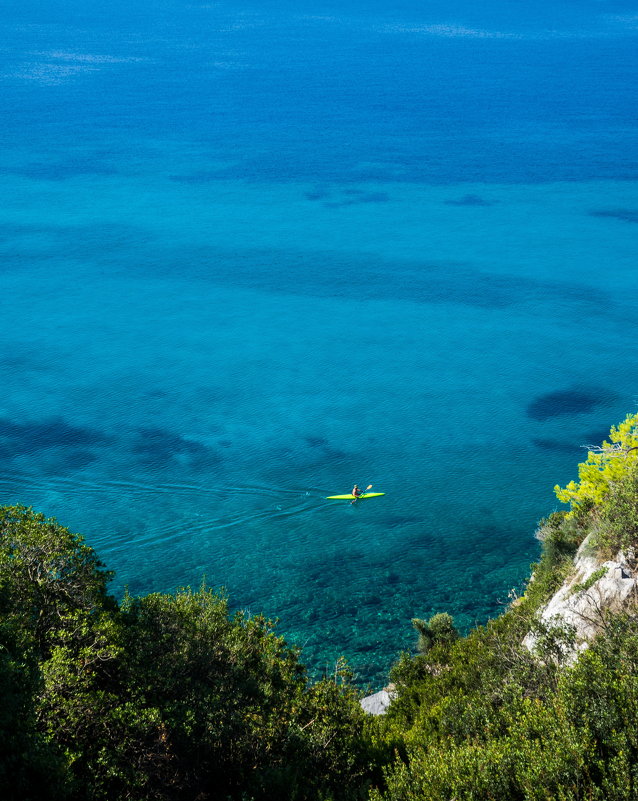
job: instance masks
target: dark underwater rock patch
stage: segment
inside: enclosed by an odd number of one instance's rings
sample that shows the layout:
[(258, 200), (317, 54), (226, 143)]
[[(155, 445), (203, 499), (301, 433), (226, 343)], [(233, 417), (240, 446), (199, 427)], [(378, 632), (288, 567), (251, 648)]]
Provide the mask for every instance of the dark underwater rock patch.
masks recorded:
[(338, 208), (362, 204), (381, 203), (388, 202), (390, 198), (388, 194), (384, 192), (360, 192), (356, 190), (348, 190), (345, 194), (348, 196), (343, 200), (323, 203), (326, 208)]
[(221, 458), (218, 453), (202, 443), (188, 439), (168, 429), (151, 427), (138, 429), (136, 437), (132, 450), (144, 463), (158, 465), (170, 463), (183, 457), (194, 466), (211, 466), (220, 462)]
[(582, 444), (585, 445), (591, 445), (598, 446), (604, 441), (610, 441), (610, 433), (609, 429), (601, 429), (594, 431), (590, 432), (584, 436)]
[(632, 209), (621, 209), (595, 210), (589, 212), (590, 216), (602, 218), (611, 218), (630, 223), (638, 223), (638, 210)]
[(17, 423), (5, 418), (0, 419), (0, 442), (7, 446), (15, 453), (31, 452), (54, 447), (89, 446), (104, 445), (112, 440), (103, 432), (85, 427), (73, 426), (60, 417), (37, 422)]
[(598, 406), (608, 404), (616, 398), (615, 394), (603, 388), (568, 388), (538, 395), (527, 407), (527, 416), (533, 420), (542, 421), (561, 416), (590, 413)]
[(175, 174), (169, 175), (169, 179), (174, 182), (194, 185), (211, 183), (219, 180), (219, 173), (214, 171), (198, 171), (188, 174)]
[[(244, 249), (231, 251), (198, 245), (172, 252), (163, 250), (161, 255), (150, 246), (140, 264), (141, 275), (151, 263), (154, 276), (179, 274), (192, 280), (205, 280), (219, 285), (322, 298), (351, 298), (354, 285), (359, 300), (402, 300), (420, 304), (450, 304), (488, 309), (498, 309), (529, 304), (546, 306), (559, 304), (562, 314), (568, 304), (577, 305), (579, 313), (607, 314), (612, 306), (609, 294), (599, 288), (556, 280), (548, 281), (514, 273), (500, 274), (487, 272), (468, 262), (389, 259), (378, 258), (372, 254), (344, 255), (326, 250), (313, 253), (272, 249)], [(121, 233), (123, 253), (128, 246), (139, 247), (134, 243), (130, 244), (131, 237), (144, 235), (132, 229)], [(114, 254), (105, 233), (99, 241), (104, 244), (104, 260), (111, 262)], [(88, 234), (78, 231), (82, 238), (96, 239), (92, 230)], [(221, 389), (212, 402), (225, 397)], [(349, 197), (341, 191), (335, 200)], [(60, 242), (61, 247), (72, 247), (67, 242)]]
[(554, 439), (532, 438), (532, 442), (538, 449), (552, 452), (573, 454), (578, 452), (580, 447), (578, 444)]
[(392, 528), (399, 528), (408, 525), (417, 524), (421, 524), (425, 522), (422, 516), (418, 515), (386, 515), (381, 518), (382, 525)]
[(379, 191), (371, 191), (353, 188), (332, 190), (324, 187), (317, 187), (316, 189), (303, 193), (306, 199), (314, 202), (319, 201), (326, 201), (322, 204), (327, 208), (338, 208), (362, 204), (386, 203), (391, 199), (387, 192)]
[(50, 454), (56, 454), (54, 459), (49, 459), (45, 458), (45, 462), (48, 468), (47, 473), (53, 471), (58, 475), (67, 475), (87, 467), (97, 461), (99, 458), (98, 454), (85, 448), (78, 448), (68, 449), (64, 448), (56, 451), (49, 451)]
[(34, 180), (63, 181), (75, 177), (88, 175), (105, 176), (117, 175), (120, 171), (108, 164), (90, 158), (84, 159), (73, 158), (56, 163), (44, 162), (32, 162), (11, 170), (4, 170), (3, 172)]
[(313, 448), (318, 447), (323, 447), (328, 446), (329, 442), (326, 438), (319, 436), (308, 435), (304, 437), (304, 439), (308, 446)]
[(328, 190), (322, 188), (318, 188), (304, 193), (304, 197), (308, 200), (312, 201), (316, 201), (323, 200), (329, 197), (330, 194)]
[(481, 207), (486, 207), (494, 205), (493, 201), (489, 201), (476, 194), (467, 194), (457, 199), (449, 199), (444, 201), (445, 205), (458, 206)]
[(66, 467), (70, 469), (80, 469), (89, 465), (96, 461), (98, 457), (94, 452), (86, 449), (74, 449), (69, 452), (64, 454), (61, 459), (61, 463)]

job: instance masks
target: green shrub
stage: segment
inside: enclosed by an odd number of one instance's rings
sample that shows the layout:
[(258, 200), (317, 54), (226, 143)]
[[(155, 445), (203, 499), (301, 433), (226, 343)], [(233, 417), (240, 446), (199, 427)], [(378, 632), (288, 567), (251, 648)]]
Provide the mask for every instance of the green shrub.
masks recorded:
[[(619, 481), (627, 470), (638, 458), (638, 414), (627, 415), (625, 420), (617, 426), (611, 426), (609, 442), (603, 442), (601, 452), (588, 451), (587, 460), (578, 466), (579, 482), (571, 481), (565, 488), (555, 487), (555, 492), (559, 500), (570, 505), (569, 517), (584, 517), (593, 508), (600, 504), (615, 483)], [(620, 456), (613, 446), (624, 452), (625, 456)]]
[(553, 565), (557, 565), (564, 559), (572, 559), (587, 533), (587, 528), (581, 519), (570, 518), (567, 512), (555, 512), (548, 518), (540, 522), (536, 535), (543, 544), (543, 553), (546, 559)]
[(601, 505), (600, 525), (596, 538), (596, 545), (604, 552), (610, 555), (614, 555), (620, 550), (635, 549), (638, 545), (638, 466), (634, 462), (615, 484)]
[(435, 645), (444, 646), (450, 646), (460, 635), (455, 627), (452, 616), (445, 612), (436, 614), (426, 621), (416, 618), (411, 621), (418, 632), (418, 650), (422, 653), (426, 653), (432, 649)]
[(365, 717), (345, 664), (340, 661), (333, 677), (311, 685), (297, 655), (262, 616), (230, 615), (225, 599), (206, 589), (125, 599), (122, 608), (105, 592), (110, 575), (80, 537), (28, 509), (15, 507), (0, 509), (0, 738), (0, 781), (6, 801), (185, 801), (198, 798), (210, 801), (266, 801), (274, 798), (292, 801), (343, 800), (361, 798), (373, 772)]
[(603, 566), (592, 573), (584, 582), (573, 585), (571, 592), (572, 595), (589, 590), (598, 580), (607, 574), (609, 568)]
[[(447, 670), (430, 676), (408, 690), (415, 694), (411, 719), (402, 718), (404, 746), (385, 772), (385, 786), (379, 786), (370, 797), (375, 801), (449, 801), (453, 799), (504, 801), (635, 801), (638, 793), (638, 616), (617, 616), (610, 621), (602, 634), (572, 667), (557, 668), (532, 662), (504, 638), (504, 630), (473, 632), (452, 650)], [(544, 644), (544, 658), (550, 657), (553, 647), (561, 645), (562, 634), (548, 631), (551, 641)], [(387, 737), (397, 737), (396, 713), (387, 723)]]

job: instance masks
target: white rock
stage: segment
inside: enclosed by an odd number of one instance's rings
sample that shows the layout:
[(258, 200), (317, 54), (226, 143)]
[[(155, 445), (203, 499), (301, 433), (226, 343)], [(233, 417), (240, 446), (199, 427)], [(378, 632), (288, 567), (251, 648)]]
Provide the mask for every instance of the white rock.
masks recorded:
[(374, 715), (380, 715), (385, 713), (394, 695), (386, 689), (382, 690), (364, 698), (360, 702), (363, 709), (368, 713)]
[[(617, 554), (616, 560), (600, 562), (592, 552), (588, 537), (581, 544), (574, 560), (574, 571), (539, 614), (540, 619), (548, 624), (564, 622), (574, 627), (576, 631), (576, 650), (568, 656), (568, 661), (573, 661), (579, 650), (586, 648), (589, 643), (603, 628), (608, 614), (621, 611), (637, 600), (637, 579), (622, 553)], [(579, 589), (578, 585), (586, 584), (595, 572), (605, 568), (606, 572), (586, 589)], [(530, 632), (522, 642), (531, 651), (536, 643), (536, 636)]]

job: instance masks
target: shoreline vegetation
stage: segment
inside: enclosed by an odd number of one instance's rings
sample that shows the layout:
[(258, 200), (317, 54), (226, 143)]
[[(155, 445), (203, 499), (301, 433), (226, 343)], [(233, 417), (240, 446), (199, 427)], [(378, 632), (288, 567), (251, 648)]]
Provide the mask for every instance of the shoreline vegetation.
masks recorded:
[[(571, 507), (540, 522), (542, 554), (521, 597), (513, 595), (505, 613), (461, 638), (449, 610), (413, 623), (418, 638), (414, 652), (401, 653), (391, 671), (392, 701), (385, 715), (366, 715), (345, 660), (339, 659), (330, 675), (311, 683), (296, 648), (290, 648), (266, 618), (229, 612), (227, 599), (205, 587), (117, 600), (107, 592), (112, 575), (81, 537), (33, 510), (17, 506), (0, 508), (0, 783), (5, 801), (183, 801), (265, 801), (275, 799), (330, 801), (447, 801), (451, 799), (520, 801), (618, 801), (638, 798), (638, 615), (635, 607), (638, 542), (638, 415), (629, 415), (579, 467), (579, 479), (555, 491)], [(597, 615), (592, 637), (587, 643), (568, 615), (547, 615), (551, 600), (566, 586), (569, 599), (590, 596)], [(595, 588), (607, 578), (609, 559), (623, 565), (634, 589), (620, 606)], [(592, 563), (586, 574), (579, 575), (573, 559), (585, 550)]]

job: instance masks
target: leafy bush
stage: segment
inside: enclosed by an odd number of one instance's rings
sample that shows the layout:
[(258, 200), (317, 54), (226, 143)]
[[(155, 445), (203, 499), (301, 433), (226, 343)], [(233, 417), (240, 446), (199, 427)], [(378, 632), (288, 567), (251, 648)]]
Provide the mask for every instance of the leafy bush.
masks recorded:
[(438, 613), (431, 617), (427, 622), (417, 618), (413, 619), (412, 623), (418, 632), (419, 636), (418, 641), (418, 650), (422, 653), (426, 653), (436, 645), (445, 646), (451, 645), (460, 635), (455, 627), (452, 616), (447, 613)]
[(629, 466), (624, 474), (615, 484), (601, 505), (601, 518), (600, 525), (596, 538), (596, 545), (602, 550), (610, 555), (614, 555), (620, 550), (635, 549), (638, 545), (638, 464), (634, 462)]
[(0, 690), (4, 694), (0, 710), (0, 777), (7, 801), (47, 798), (51, 801), (151, 801), (292, 799), (296, 801), (362, 798), (370, 774), (369, 738), (364, 734), (365, 718), (345, 665), (341, 662), (333, 678), (310, 685), (296, 650), (289, 648), (265, 618), (229, 613), (226, 600), (203, 587), (197, 593), (187, 589), (172, 595), (155, 594), (142, 598), (126, 598), (121, 608), (106, 590), (110, 575), (79, 536), (26, 508), (0, 508)]
[(80, 537), (51, 520), (22, 507), (0, 507), (0, 688), (2, 695), (0, 718), (0, 782), (5, 798), (19, 800), (47, 798), (52, 800), (70, 797), (72, 781), (68, 768), (71, 757), (49, 733), (59, 724), (48, 718), (51, 687), (47, 677), (58, 663), (61, 651), (74, 651), (79, 658), (68, 678), (85, 671), (80, 660), (85, 660), (89, 671), (93, 664), (90, 654), (94, 640), (93, 633), (106, 623), (116, 606), (105, 592), (110, 575)]
[(588, 532), (583, 520), (571, 517), (565, 512), (555, 512), (548, 518), (540, 521), (536, 536), (543, 544), (543, 555), (552, 565), (558, 565), (562, 560), (567, 559), (571, 560)]
[[(638, 414), (628, 415), (623, 422), (616, 427), (612, 427), (610, 433), (610, 442), (602, 442), (602, 453), (589, 451), (587, 460), (578, 467), (579, 482), (571, 481), (565, 488), (555, 487), (555, 492), (559, 500), (571, 504), (570, 517), (582, 517), (593, 508), (601, 503), (613, 485), (621, 479), (630, 465), (638, 460)], [(612, 444), (624, 451), (624, 456), (620, 456), (611, 449)]]
[(573, 585), (571, 589), (571, 593), (572, 595), (589, 590), (597, 581), (607, 574), (609, 568), (603, 566), (592, 573), (584, 582)]
[(452, 651), (447, 670), (420, 680), (419, 688), (407, 688), (414, 693), (411, 717), (407, 718), (400, 705), (385, 723), (388, 738), (397, 736), (397, 721), (403, 726), (404, 745), (384, 774), (386, 785), (371, 792), (372, 801), (448, 801), (452, 799), (504, 801), (581, 801), (585, 799), (633, 801), (638, 795), (638, 616), (617, 616), (573, 667), (561, 668), (532, 661), (508, 642), (503, 631), (474, 631)]

